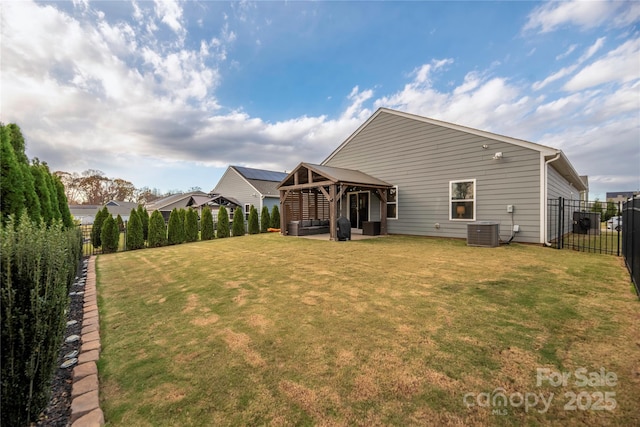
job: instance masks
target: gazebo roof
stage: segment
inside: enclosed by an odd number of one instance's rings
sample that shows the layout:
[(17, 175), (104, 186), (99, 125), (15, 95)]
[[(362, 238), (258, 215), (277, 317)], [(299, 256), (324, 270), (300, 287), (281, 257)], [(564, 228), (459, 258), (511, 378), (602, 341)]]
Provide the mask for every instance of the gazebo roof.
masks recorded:
[(339, 184), (343, 185), (373, 188), (389, 188), (393, 187), (391, 184), (367, 174), (357, 170), (333, 167), (313, 164), (302, 162), (278, 185), (278, 190), (291, 190), (318, 187), (325, 185)]

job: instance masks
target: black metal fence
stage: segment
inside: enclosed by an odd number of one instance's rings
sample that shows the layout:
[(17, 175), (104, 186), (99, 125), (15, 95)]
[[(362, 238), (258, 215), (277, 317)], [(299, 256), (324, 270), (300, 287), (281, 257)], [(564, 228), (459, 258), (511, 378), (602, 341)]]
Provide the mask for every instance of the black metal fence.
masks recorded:
[(640, 197), (636, 196), (623, 204), (621, 213), (622, 225), (622, 252), (633, 283), (637, 294), (640, 298)]
[(608, 254), (619, 256), (622, 254), (622, 228), (620, 217), (622, 207), (620, 203), (589, 202), (559, 198), (548, 200), (548, 222), (547, 237), (549, 242), (557, 249), (570, 249), (585, 252)]
[[(78, 226), (82, 232), (83, 240), (83, 256), (97, 255), (102, 253), (101, 247), (95, 247), (91, 239), (91, 235), (93, 224), (83, 224)], [(124, 221), (123, 226), (120, 230), (120, 235), (118, 248), (117, 252), (126, 251), (127, 249), (127, 237), (128, 221)], [(213, 220), (214, 230), (216, 230), (217, 224), (217, 215), (213, 215)], [(248, 229), (248, 222), (245, 218), (245, 230)], [(232, 224), (232, 217), (229, 224), (231, 230)], [(164, 225), (168, 225), (168, 221), (167, 223)], [(147, 243), (145, 240), (145, 246)]]

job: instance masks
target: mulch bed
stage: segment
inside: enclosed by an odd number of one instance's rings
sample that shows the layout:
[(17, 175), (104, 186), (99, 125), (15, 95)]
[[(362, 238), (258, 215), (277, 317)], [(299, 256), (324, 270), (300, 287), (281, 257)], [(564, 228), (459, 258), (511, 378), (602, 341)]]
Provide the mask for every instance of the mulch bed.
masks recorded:
[[(57, 364), (58, 368), (52, 381), (51, 388), (51, 397), (48, 406), (40, 415), (38, 421), (33, 425), (40, 426), (63, 427), (70, 426), (72, 382), (73, 366), (68, 368), (61, 368), (60, 366), (66, 359), (63, 357), (74, 350), (80, 352), (81, 340), (71, 343), (67, 343), (63, 341), (59, 354)], [(84, 295), (70, 295), (70, 306), (67, 315), (67, 321), (76, 320), (76, 324), (67, 327), (64, 336), (65, 338), (71, 335), (81, 335), (83, 315), (83, 305)], [(70, 292), (84, 292), (84, 283), (86, 279), (87, 265), (88, 259), (85, 257), (79, 266), (76, 280), (71, 287)]]

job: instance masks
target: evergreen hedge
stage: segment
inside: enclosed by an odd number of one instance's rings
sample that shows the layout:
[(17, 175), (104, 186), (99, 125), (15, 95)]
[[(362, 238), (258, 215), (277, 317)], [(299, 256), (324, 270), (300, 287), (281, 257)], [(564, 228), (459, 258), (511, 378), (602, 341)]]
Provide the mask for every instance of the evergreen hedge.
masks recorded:
[(213, 216), (209, 208), (205, 208), (202, 215), (201, 222), (201, 240), (209, 240), (213, 239), (215, 235), (214, 231), (213, 220)]
[(155, 210), (152, 214), (149, 220), (148, 243), (148, 247), (156, 247), (165, 246), (167, 243), (167, 228), (164, 219), (160, 211)]
[(91, 232), (91, 240), (94, 248), (98, 248), (102, 245), (101, 238), (102, 225), (106, 218), (111, 215), (105, 205), (104, 209), (99, 210), (94, 219)]
[(236, 208), (234, 212), (234, 217), (232, 227), (232, 237), (245, 236), (245, 224), (244, 213), (242, 209)]
[(185, 227), (184, 225), (185, 241), (188, 242), (194, 242), (198, 240), (198, 215), (196, 211), (192, 208), (188, 208), (186, 212)]
[(0, 314), (1, 331), (0, 374), (0, 424), (8, 426), (23, 426), (35, 421), (49, 401), (52, 379), (56, 369), (58, 355), (66, 327), (65, 311), (69, 304), (68, 292), (75, 276), (82, 251), (82, 235), (78, 228), (65, 229), (60, 221), (47, 227), (42, 223), (33, 223), (25, 212), (17, 224), (14, 215), (9, 216), (6, 226), (0, 226), (1, 261)]
[(149, 218), (149, 215), (147, 210), (142, 205), (138, 205), (137, 211), (138, 215), (141, 220), (143, 233), (143, 240), (146, 241), (148, 240)]
[(261, 211), (260, 225), (260, 229), (261, 233), (266, 233), (270, 227), (271, 225), (271, 220), (268, 207), (264, 205)]
[(175, 208), (171, 211), (168, 223), (168, 244), (170, 245), (181, 244), (184, 240), (184, 228), (182, 218), (182, 214), (179, 209)]
[(130, 215), (129, 220), (127, 224), (126, 245), (127, 249), (130, 250), (140, 249), (144, 248), (144, 242), (143, 235), (142, 222), (138, 214), (137, 209), (132, 209)]
[(120, 233), (117, 221), (109, 213), (107, 217), (102, 224), (101, 231), (101, 239), (102, 253), (113, 253), (118, 251)]
[(271, 218), (271, 227), (279, 229), (280, 227), (280, 216), (279, 209), (277, 205), (274, 205), (272, 209)]
[(251, 235), (260, 233), (260, 229), (257, 209), (252, 205), (251, 204), (250, 209), (248, 221), (248, 233)]
[(217, 220), (217, 234), (216, 232), (218, 238), (225, 238), (230, 236), (229, 218), (227, 210), (224, 206), (220, 206), (218, 213)]

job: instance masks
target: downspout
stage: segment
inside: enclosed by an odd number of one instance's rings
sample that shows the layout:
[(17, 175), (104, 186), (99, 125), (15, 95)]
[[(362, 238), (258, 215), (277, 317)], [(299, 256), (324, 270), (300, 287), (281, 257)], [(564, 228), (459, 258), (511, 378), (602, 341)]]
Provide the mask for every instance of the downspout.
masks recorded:
[(544, 202), (545, 206), (544, 215), (544, 225), (543, 225), (545, 232), (545, 240), (544, 245), (551, 248), (552, 244), (548, 240), (548, 234), (547, 230), (548, 222), (548, 205), (547, 207), (548, 197), (548, 165), (553, 162), (559, 159), (562, 153), (558, 152), (555, 157), (546, 161), (545, 160), (544, 175)]

